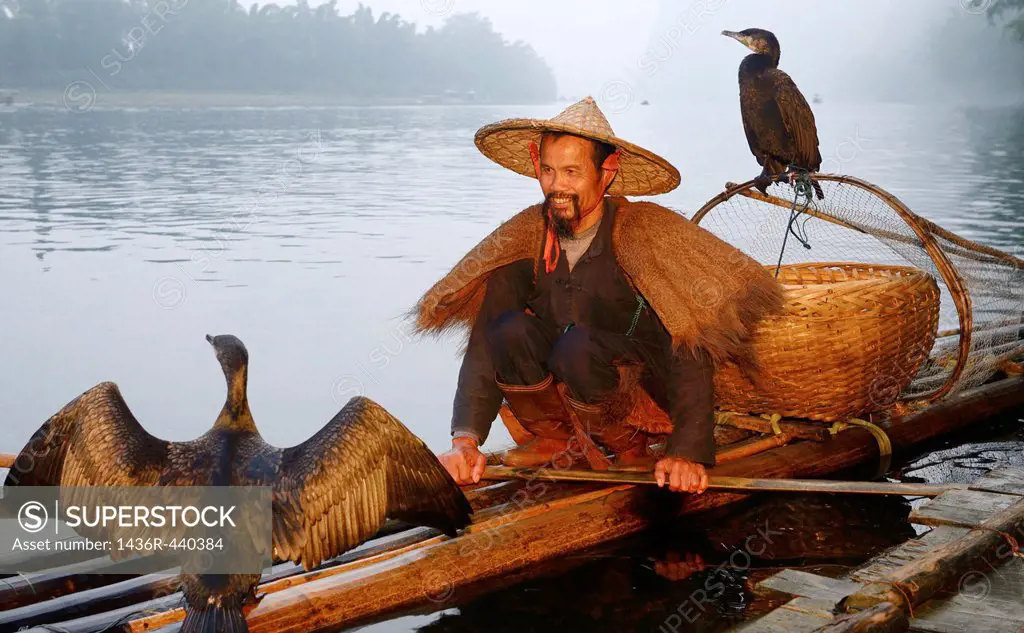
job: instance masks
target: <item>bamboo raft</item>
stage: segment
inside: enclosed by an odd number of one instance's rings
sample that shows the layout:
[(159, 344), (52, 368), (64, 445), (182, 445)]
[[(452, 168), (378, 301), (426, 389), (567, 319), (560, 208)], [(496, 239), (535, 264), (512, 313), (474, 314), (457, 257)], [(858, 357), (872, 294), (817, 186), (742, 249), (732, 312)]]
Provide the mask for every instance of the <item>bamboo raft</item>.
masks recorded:
[[(274, 565), (258, 588), (267, 596), (246, 618), (253, 633), (337, 630), (411, 613), (431, 612), (453, 606), (469, 594), (471, 585), (524, 569), (531, 565), (642, 531), (665, 514), (690, 515), (750, 498), (750, 493), (709, 491), (701, 495), (680, 495), (648, 485), (557, 482), (539, 475), (535, 478), (481, 483), (466, 493), (476, 511), (472, 525), (454, 539), (425, 528), (404, 529), (401, 525), (309, 573), (290, 563)], [(23, 630), (44, 633), (55, 630), (78, 633), (101, 630), (138, 633), (173, 626), (185, 617), (172, 573), (134, 576), (95, 573), (106, 563), (101, 559), (25, 576), (0, 579), (0, 631)], [(825, 478), (861, 466), (874, 470), (880, 458), (880, 444), (870, 430), (857, 426), (811, 438), (791, 438), (783, 445), (769, 445), (742, 429), (721, 425), (716, 430), (722, 456), (741, 454), (740, 458), (726, 459), (711, 470), (712, 477)], [(873, 419), (884, 430), (895, 454), (904, 453), (921, 443), (1024, 405), (1024, 377), (1006, 375), (974, 389), (912, 411), (896, 406)], [(767, 448), (752, 454), (744, 447), (754, 441)]]

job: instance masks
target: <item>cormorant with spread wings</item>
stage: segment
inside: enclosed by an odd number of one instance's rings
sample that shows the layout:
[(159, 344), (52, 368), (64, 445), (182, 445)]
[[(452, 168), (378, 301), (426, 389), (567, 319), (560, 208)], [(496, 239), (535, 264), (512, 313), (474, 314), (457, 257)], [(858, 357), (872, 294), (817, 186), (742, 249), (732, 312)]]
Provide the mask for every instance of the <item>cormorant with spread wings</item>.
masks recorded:
[[(5, 486), (271, 486), (273, 495), (272, 540), (275, 559), (295, 561), (309, 570), (375, 536), (387, 518), (433, 527), (452, 537), (470, 522), (471, 507), (459, 488), (426, 445), (376, 402), (361, 396), (352, 398), (332, 420), (306, 442), (282, 450), (266, 443), (257, 430), (247, 400), (248, 353), (242, 342), (232, 335), (208, 336), (227, 379), (227, 400), (212, 428), (198, 439), (185, 442), (167, 442), (148, 433), (133, 416), (114, 382), (102, 382), (79, 396), (46, 421), (20, 453), (5, 482)], [(187, 614), (181, 633), (247, 632), (244, 614), (260, 600), (254, 592), (261, 575), (181, 574)]]
[[(792, 165), (789, 175), (791, 182), (798, 171), (817, 172), (822, 162), (814, 115), (806, 100), (789, 75), (778, 67), (781, 51), (776, 35), (767, 30), (752, 28), (740, 32), (722, 31), (722, 35), (736, 39), (754, 52), (743, 59), (739, 68), (739, 79), (741, 114), (745, 133), (752, 153), (763, 168), (761, 173), (755, 180), (755, 186), (764, 194), (773, 177), (781, 175)], [(825, 197), (819, 184), (811, 179), (818, 199)]]

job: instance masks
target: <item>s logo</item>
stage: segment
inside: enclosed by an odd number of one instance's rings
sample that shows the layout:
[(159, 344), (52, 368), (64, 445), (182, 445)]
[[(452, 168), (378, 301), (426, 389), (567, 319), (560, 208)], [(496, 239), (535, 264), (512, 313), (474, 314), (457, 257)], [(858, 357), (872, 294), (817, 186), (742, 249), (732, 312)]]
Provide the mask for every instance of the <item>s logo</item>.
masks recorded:
[(42, 530), (45, 526), (48, 520), (48, 514), (44, 505), (37, 501), (30, 501), (23, 504), (18, 511), (18, 521), (22, 528), (27, 532), (32, 533), (36, 533)]

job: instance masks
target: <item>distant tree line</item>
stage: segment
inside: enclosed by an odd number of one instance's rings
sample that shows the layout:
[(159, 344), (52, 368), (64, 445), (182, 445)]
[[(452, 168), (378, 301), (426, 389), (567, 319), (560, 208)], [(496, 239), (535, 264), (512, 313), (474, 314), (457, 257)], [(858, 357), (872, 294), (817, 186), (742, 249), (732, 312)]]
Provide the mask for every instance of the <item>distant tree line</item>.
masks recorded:
[(112, 89), (320, 93), (362, 98), (406, 98), (454, 91), (463, 97), (471, 91), (482, 101), (551, 101), (556, 95), (555, 79), (544, 61), (524, 42), (507, 43), (489, 21), (474, 14), (450, 15), (442, 27), (418, 32), (415, 24), (387, 12), (375, 18), (371, 9), (361, 5), (350, 15), (339, 15), (335, 0), (312, 9), (306, 0), (288, 6), (254, 5), (247, 11), (235, 0), (0, 0), (0, 88), (62, 89), (72, 81), (102, 82)]
[(989, 98), (1002, 101), (1017, 101), (1024, 92), (1024, 4), (1024, 0), (972, 0), (948, 10), (946, 18), (930, 33), (926, 53), (911, 58), (908, 63), (919, 67), (917, 77), (931, 77), (929, 85), (933, 90), (935, 99), (945, 98), (947, 93), (954, 97)]
[(994, 22), (1005, 18), (1004, 28), (1024, 43), (1024, 0), (972, 0), (972, 6), (987, 6), (987, 14), (990, 20)]

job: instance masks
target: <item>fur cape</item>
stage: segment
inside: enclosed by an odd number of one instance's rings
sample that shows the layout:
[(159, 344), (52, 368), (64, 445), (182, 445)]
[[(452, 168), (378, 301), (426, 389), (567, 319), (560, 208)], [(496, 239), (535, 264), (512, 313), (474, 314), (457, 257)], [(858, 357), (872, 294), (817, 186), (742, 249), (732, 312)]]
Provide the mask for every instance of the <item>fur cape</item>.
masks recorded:
[[(732, 360), (754, 378), (759, 367), (752, 353), (751, 339), (759, 320), (782, 311), (783, 301), (782, 288), (766, 268), (746, 254), (681, 215), (656, 203), (631, 201), (619, 196), (608, 198), (617, 208), (612, 236), (613, 252), (628, 281), (647, 301), (671, 335), (674, 350), (684, 345), (693, 350), (704, 349), (716, 363)], [(544, 238), (545, 222), (541, 203), (522, 210), (487, 236), (457, 263), (448, 274), (427, 291), (412, 310), (417, 333), (440, 333), (454, 327), (471, 328), (481, 307), (488, 277), (497, 268), (524, 259), (532, 259), (536, 278)]]

